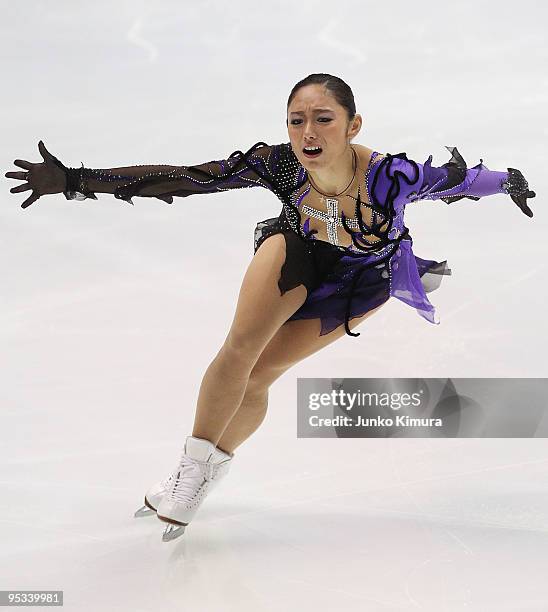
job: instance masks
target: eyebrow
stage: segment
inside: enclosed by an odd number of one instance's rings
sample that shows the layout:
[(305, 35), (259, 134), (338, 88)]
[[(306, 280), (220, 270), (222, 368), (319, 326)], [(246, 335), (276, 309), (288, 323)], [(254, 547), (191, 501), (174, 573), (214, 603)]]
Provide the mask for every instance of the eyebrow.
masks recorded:
[[(317, 109), (312, 109), (316, 112), (335, 112), (331, 109), (325, 108), (315, 108)], [(304, 112), (302, 111), (293, 111), (289, 113), (292, 114), (304, 114)]]

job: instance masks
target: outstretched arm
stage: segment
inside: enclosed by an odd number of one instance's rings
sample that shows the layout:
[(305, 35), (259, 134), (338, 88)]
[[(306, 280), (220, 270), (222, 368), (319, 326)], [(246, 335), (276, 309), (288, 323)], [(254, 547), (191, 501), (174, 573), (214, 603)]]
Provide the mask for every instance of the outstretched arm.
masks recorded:
[(97, 199), (95, 193), (109, 193), (132, 204), (132, 196), (155, 197), (171, 204), (174, 196), (184, 197), (195, 194), (258, 186), (273, 190), (281, 145), (268, 145), (263, 142), (256, 143), (247, 152), (235, 151), (228, 158), (191, 166), (155, 165), (142, 165), (105, 169), (77, 168), (66, 167), (61, 161), (50, 153), (40, 140), (39, 149), (45, 163), (36, 164), (22, 160), (15, 160), (15, 164), (28, 172), (8, 172), (5, 176), (28, 182), (11, 189), (12, 194), (32, 189), (32, 195), (21, 205), (24, 209), (44, 194), (63, 193), (67, 199), (83, 200), (87, 198)]
[(490, 170), (483, 164), (483, 160), (476, 166), (467, 169), (466, 163), (458, 151), (456, 147), (446, 147), (452, 155), (451, 159), (440, 167), (431, 166), (432, 154), (425, 163), (421, 164), (403, 157), (398, 159), (397, 167), (405, 175), (405, 181), (409, 186), (407, 196), (408, 201), (412, 202), (426, 199), (439, 199), (449, 204), (464, 198), (478, 200), (482, 197), (499, 193), (509, 194), (518, 207), (531, 218), (534, 214), (527, 204), (527, 198), (535, 197), (535, 192), (529, 190), (528, 184), (521, 172), (514, 168), (508, 168), (506, 172)]
[(238, 151), (233, 152), (227, 159), (212, 161), (192, 166), (144, 165), (107, 169), (74, 168), (66, 169), (67, 181), (67, 188), (64, 193), (67, 199), (82, 199), (95, 196), (95, 192), (112, 194), (117, 198), (132, 203), (132, 196), (155, 197), (169, 203), (173, 202), (173, 196), (185, 197), (194, 194), (207, 193), (260, 186), (271, 190), (277, 155), (276, 147), (260, 142), (254, 145), (245, 153)]

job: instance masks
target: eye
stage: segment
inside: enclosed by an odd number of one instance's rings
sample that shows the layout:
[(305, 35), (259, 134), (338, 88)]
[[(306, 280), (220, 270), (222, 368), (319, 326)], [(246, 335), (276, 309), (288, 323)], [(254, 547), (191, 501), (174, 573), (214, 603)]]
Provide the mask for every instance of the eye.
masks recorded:
[[(318, 121), (324, 122), (328, 122), (332, 121), (332, 119), (327, 117), (320, 117), (319, 116)], [(299, 125), (297, 124), (303, 121), (300, 119), (294, 119), (290, 121), (291, 126), (292, 125)]]

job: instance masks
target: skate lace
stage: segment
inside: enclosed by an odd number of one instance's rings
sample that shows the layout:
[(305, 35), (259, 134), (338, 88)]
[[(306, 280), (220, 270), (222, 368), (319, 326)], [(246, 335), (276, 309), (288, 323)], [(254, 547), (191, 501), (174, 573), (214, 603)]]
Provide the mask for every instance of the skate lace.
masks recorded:
[(187, 456), (182, 456), (179, 467), (172, 476), (172, 482), (167, 494), (168, 501), (174, 501), (180, 503), (186, 503), (192, 501), (201, 490), (204, 485), (211, 477), (211, 470), (214, 466), (207, 462), (193, 459)]
[(163, 489), (167, 490), (169, 487), (173, 479), (174, 475), (173, 471), (169, 476), (162, 481), (162, 485)]

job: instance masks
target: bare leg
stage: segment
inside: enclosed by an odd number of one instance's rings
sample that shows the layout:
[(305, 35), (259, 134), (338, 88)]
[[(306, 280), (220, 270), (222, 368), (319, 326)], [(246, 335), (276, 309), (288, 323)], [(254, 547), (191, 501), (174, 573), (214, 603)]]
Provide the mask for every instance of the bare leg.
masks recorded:
[[(268, 404), (268, 391), (271, 384), (292, 366), (345, 335), (344, 326), (340, 326), (328, 334), (320, 336), (320, 321), (317, 319), (288, 321), (279, 329), (262, 352), (252, 371), (240, 406), (226, 427), (216, 445), (225, 452), (232, 452), (259, 428), (266, 415)], [(351, 330), (378, 310), (382, 305), (360, 316), (350, 320), (349, 325)]]
[(306, 298), (306, 289), (303, 284), (281, 295), (277, 284), (286, 255), (285, 238), (281, 233), (267, 238), (256, 252), (244, 276), (233, 321), (225, 342), (207, 369), (200, 387), (192, 436), (209, 440), (216, 445), (227, 425), (241, 405), (254, 366), (265, 347), (276, 332), (300, 306)]
[(268, 390), (255, 393), (251, 391), (248, 384), (244, 397), (240, 406), (226, 428), (217, 444), (218, 448), (227, 453), (231, 453), (257, 430), (264, 420), (266, 416), (268, 405)]

